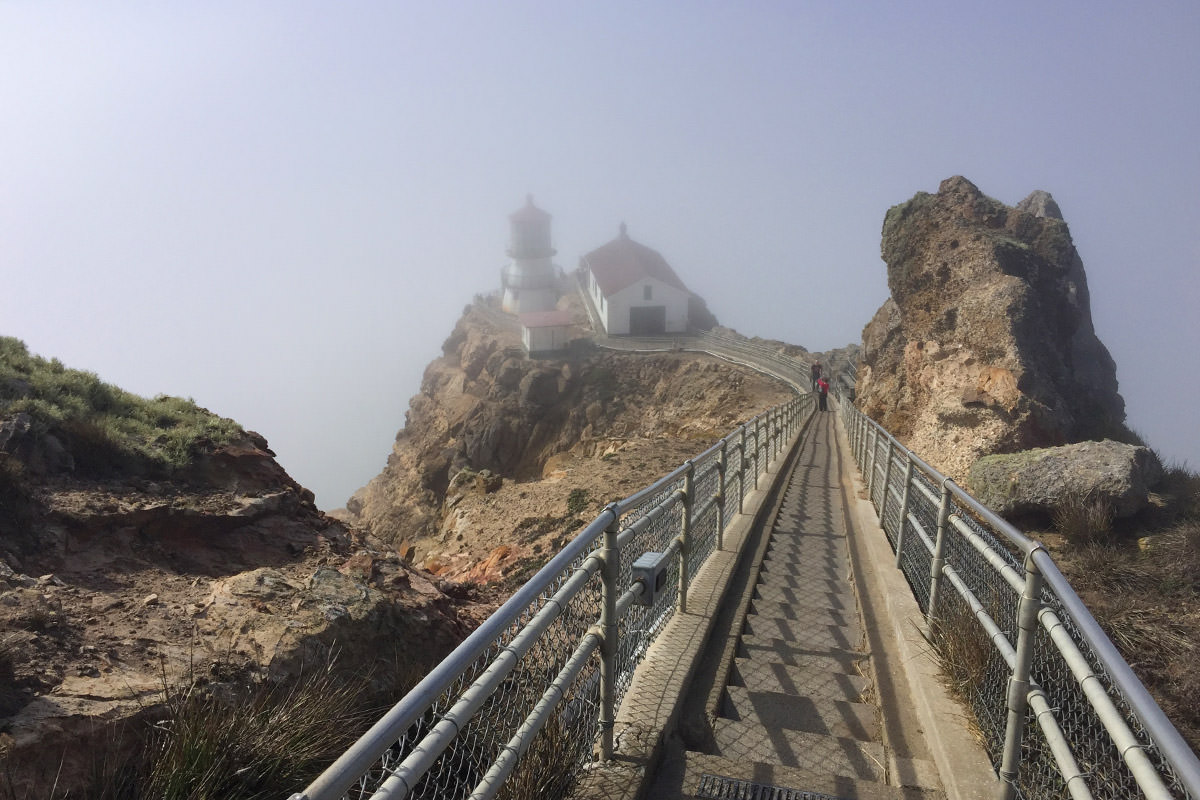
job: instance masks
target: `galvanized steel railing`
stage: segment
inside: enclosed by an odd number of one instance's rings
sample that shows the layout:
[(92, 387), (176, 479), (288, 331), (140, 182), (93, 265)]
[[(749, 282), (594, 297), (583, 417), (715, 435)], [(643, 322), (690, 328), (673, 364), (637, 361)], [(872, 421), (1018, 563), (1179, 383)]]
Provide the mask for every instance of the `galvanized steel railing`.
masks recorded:
[(1004, 798), (1200, 798), (1200, 763), (1093, 618), (1046, 551), (903, 446), (846, 400), (840, 403), (849, 437), (869, 494), (901, 567), (937, 638), (938, 621), (949, 635), (966, 636), (981, 658), (964, 684), (987, 750), (1001, 777)]
[[(601, 759), (612, 757), (614, 713), (649, 645), (675, 610), (685, 611), (688, 582), (713, 551), (722, 547), (725, 525), (742, 510), (743, 500), (812, 409), (812, 397), (804, 394), (751, 420), (653, 485), (610, 505), (312, 784), (290, 800), (435, 798), (480, 800), (496, 796), (541, 731), (548, 747), (528, 764), (546, 775), (566, 776), (550, 795), (567, 790), (570, 776), (599, 753)], [(661, 582), (634, 575), (634, 560), (646, 553), (661, 554)]]
[(593, 338), (597, 346), (614, 350), (644, 352), (668, 352), (678, 350), (706, 353), (725, 360), (744, 365), (785, 382), (800, 392), (809, 392), (812, 387), (808, 361), (783, 354), (776, 347), (740, 338), (709, 332), (639, 337), (625, 336), (597, 336)]

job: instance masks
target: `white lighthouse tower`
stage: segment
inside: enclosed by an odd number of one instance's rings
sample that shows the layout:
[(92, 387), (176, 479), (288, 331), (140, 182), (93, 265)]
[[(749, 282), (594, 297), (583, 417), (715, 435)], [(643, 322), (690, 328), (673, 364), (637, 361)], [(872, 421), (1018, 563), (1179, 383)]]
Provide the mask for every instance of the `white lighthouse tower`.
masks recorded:
[(554, 309), (558, 300), (557, 281), (557, 267), (550, 261), (557, 251), (551, 246), (550, 227), (551, 215), (533, 205), (532, 195), (528, 195), (526, 205), (510, 215), (511, 233), (510, 244), (507, 252), (513, 261), (503, 268), (501, 274), (503, 291), (502, 306), (504, 311), (515, 314)]

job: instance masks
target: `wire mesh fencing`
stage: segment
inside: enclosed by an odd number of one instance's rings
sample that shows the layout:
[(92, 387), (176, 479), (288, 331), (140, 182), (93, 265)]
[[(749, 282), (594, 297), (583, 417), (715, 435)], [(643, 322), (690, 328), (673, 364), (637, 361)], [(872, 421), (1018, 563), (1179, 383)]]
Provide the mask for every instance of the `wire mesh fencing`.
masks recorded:
[(1200, 798), (1200, 763), (1093, 618), (1045, 550), (981, 504), (843, 399), (840, 405), (854, 456), (893, 552), (928, 623), (929, 633), (951, 687), (972, 710), (987, 752), (1002, 779), (1004, 798)]
[(734, 518), (773, 456), (779, 456), (813, 408), (811, 395), (801, 395), (740, 426), (712, 447), (652, 485), (609, 506), (314, 782), (290, 800), (437, 798), (443, 800), (565, 796), (580, 771), (595, 758), (611, 758), (613, 715), (651, 644), (686, 597), (688, 580), (718, 548), (724, 527)]

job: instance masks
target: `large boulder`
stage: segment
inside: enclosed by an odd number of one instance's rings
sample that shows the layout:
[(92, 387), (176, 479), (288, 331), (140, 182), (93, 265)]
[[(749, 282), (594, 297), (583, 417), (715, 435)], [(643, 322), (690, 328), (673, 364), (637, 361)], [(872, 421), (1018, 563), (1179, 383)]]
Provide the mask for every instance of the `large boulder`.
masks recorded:
[(1108, 503), (1116, 517), (1131, 517), (1148, 504), (1149, 488), (1162, 477), (1162, 467), (1154, 453), (1148, 448), (1106, 440), (1030, 450), (1019, 453), (994, 455), (979, 459), (970, 469), (969, 490), (983, 503), (1001, 515), (1051, 514), (1071, 501), (1084, 498)]
[(1046, 192), (1035, 192), (1014, 208), (987, 197), (962, 176), (943, 181), (936, 195), (922, 193), (888, 211), (883, 225), (882, 248), (891, 296), (864, 330), (862, 360), (855, 387), (860, 407), (936, 467), (961, 481), (979, 456), (1123, 435), (1124, 403), (1118, 392), (1113, 359), (1093, 331), (1085, 272), (1057, 206)]

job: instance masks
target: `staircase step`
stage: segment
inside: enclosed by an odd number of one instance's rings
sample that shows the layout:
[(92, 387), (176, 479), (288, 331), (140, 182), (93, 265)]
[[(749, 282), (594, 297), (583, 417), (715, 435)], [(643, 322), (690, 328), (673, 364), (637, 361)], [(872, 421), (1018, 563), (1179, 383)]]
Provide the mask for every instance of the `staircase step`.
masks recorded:
[(832, 626), (842, 628), (850, 640), (857, 641), (862, 639), (863, 629), (855, 611), (826, 608), (820, 604), (820, 596), (813, 598), (812, 604), (789, 603), (766, 600), (752, 600), (748, 613), (798, 622), (806, 626)]
[(713, 723), (713, 736), (718, 754), (729, 759), (781, 765), (877, 782), (885, 779), (886, 759), (883, 746), (876, 742), (865, 742), (849, 738), (827, 736), (782, 728), (764, 729), (759, 723), (718, 719)]
[(785, 565), (775, 564), (764, 562), (760, 577), (760, 582), (772, 582), (776, 577), (787, 576), (797, 577), (806, 590), (813, 593), (846, 594), (846, 580), (826, 575), (803, 575)]
[[(701, 797), (698, 793), (705, 775), (710, 776), (708, 783), (716, 783), (722, 778), (732, 778), (765, 787), (779, 787), (799, 792), (816, 793), (838, 798), (854, 798), (858, 800), (943, 800), (944, 795), (941, 791), (894, 787), (877, 783), (776, 765), (731, 760), (720, 756), (695, 753), (686, 753), (686, 763), (682, 771), (679, 799)], [(753, 794), (747, 790), (744, 794), (727, 794), (732, 797), (771, 797), (770, 793), (762, 791)], [(712, 794), (702, 795), (709, 798)]]
[(806, 580), (831, 578), (843, 583), (849, 572), (848, 563), (843, 560), (834, 560), (825, 558), (803, 557), (789, 557), (785, 555), (769, 554), (763, 559), (763, 567), (774, 571), (803, 576)]
[(729, 685), (736, 687), (743, 687), (753, 691), (779, 693), (797, 696), (854, 702), (862, 702), (872, 684), (870, 680), (862, 675), (840, 671), (827, 671), (819, 668), (821, 663), (812, 661), (798, 665), (794, 665), (757, 659), (735, 658), (729, 677)]
[(824, 597), (827, 607), (850, 609), (857, 608), (857, 600), (855, 594), (843, 585), (833, 591), (818, 588), (792, 573), (781, 570), (760, 572), (757, 587), (765, 598), (767, 590), (789, 590), (795, 593), (797, 597), (820, 595)]
[(807, 586), (798, 586), (792, 581), (786, 580), (780, 576), (762, 576), (753, 595), (754, 602), (765, 601), (783, 603), (810, 608), (816, 607), (838, 610), (857, 617), (857, 602), (854, 594), (845, 590), (834, 593), (814, 591)]
[(789, 551), (824, 557), (845, 557), (847, 547), (844, 540), (802, 535), (776, 529), (768, 545), (767, 552)]
[(811, 650), (862, 651), (865, 643), (860, 633), (856, 636), (839, 626), (825, 625), (808, 625), (801, 621), (758, 614), (748, 614), (743, 629), (743, 636), (756, 636), (780, 639)]
[[(865, 741), (879, 741), (880, 727), (877, 709), (869, 704), (831, 699), (821, 695), (799, 696), (772, 691), (756, 691), (738, 686), (727, 686), (719, 710), (721, 716), (731, 720), (755, 723), (770, 729), (780, 728)], [(834, 691), (841, 693), (844, 688), (835, 686)]]
[(825, 570), (837, 576), (846, 576), (849, 570), (847, 559), (842, 555), (806, 548), (798, 548), (784, 545), (770, 550), (764, 556), (764, 563), (770, 563), (789, 570), (794, 571), (804, 568), (811, 570)]
[(839, 672), (858, 676), (867, 659), (865, 653), (854, 651), (832, 651), (828, 649), (814, 650), (781, 639), (761, 636), (743, 635), (739, 640), (736, 654), (738, 658), (764, 659), (789, 665), (828, 672)]

